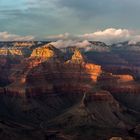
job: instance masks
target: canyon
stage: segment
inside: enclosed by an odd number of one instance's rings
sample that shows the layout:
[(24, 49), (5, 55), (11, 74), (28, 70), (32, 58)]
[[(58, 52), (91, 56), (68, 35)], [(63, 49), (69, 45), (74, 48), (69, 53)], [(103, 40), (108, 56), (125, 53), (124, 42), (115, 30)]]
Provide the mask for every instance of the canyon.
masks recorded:
[[(89, 51), (79, 48), (71, 46), (67, 48), (57, 48), (48, 42), (13, 42), (9, 43), (1, 43), (0, 52), (0, 131), (0, 139), (12, 140), (25, 139), (29, 140), (36, 139), (44, 140), (53, 138), (57, 140), (65, 139), (76, 140), (83, 139), (108, 140), (115, 136), (119, 138), (120, 137), (125, 140), (133, 139), (136, 140), (140, 139), (139, 125), (140, 123), (140, 97), (139, 68), (138, 61), (139, 55), (136, 51), (130, 52), (127, 49), (123, 54), (113, 43), (112, 47), (100, 42), (91, 42), (91, 47)], [(128, 57), (124, 53), (128, 53), (133, 56), (133, 60)]]

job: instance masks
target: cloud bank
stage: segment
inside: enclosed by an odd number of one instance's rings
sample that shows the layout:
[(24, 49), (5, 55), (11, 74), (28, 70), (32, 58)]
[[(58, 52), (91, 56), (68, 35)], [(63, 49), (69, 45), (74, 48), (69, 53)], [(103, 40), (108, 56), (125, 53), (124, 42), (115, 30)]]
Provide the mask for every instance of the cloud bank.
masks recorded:
[(93, 31), (100, 29), (104, 29), (110, 27), (128, 28), (139, 29), (140, 21), (139, 15), (140, 11), (140, 1), (136, 0), (14, 0), (0, 0), (0, 31), (16, 32), (18, 34), (37, 34), (38, 38), (43, 39), (44, 35), (54, 34), (58, 34), (64, 32), (68, 32), (74, 34), (78, 34), (76, 33), (82, 34), (86, 32)]
[(72, 46), (76, 46), (78, 48), (83, 48), (90, 45), (90, 42), (86, 40), (79, 42), (76, 40), (59, 40), (55, 42), (51, 42), (51, 44), (57, 48), (64, 48)]
[(140, 42), (140, 35), (134, 31), (132, 31), (127, 29), (123, 29), (107, 28), (109, 29), (101, 30), (91, 33), (88, 33), (80, 35), (72, 35), (68, 33), (61, 34), (47, 37), (47, 39), (56, 40), (61, 40), (61, 41), (57, 41), (58, 44), (62, 44), (62, 43), (62, 39), (64, 44), (65, 43), (67, 47), (67, 44), (70, 44), (71, 41), (69, 40), (81, 40), (96, 41), (100, 41), (105, 43), (109, 45), (116, 43), (127, 41), (130, 43), (134, 43), (133, 44), (137, 42)]
[(126, 29), (120, 29), (111, 28), (101, 31), (99, 31), (92, 33), (80, 35), (79, 37), (88, 39), (89, 40), (100, 41), (104, 42), (108, 44), (111, 44), (120, 42), (127, 41), (132, 40), (130, 39), (134, 36), (132, 34), (131, 36), (131, 31), (130, 31)]
[(0, 41), (30, 41), (35, 39), (35, 37), (31, 35), (27, 36), (22, 36), (14, 34), (11, 34), (7, 32), (0, 32)]
[(49, 40), (69, 40), (67, 39), (75, 40), (79, 38), (78, 36), (73, 35), (69, 33), (63, 33), (65, 34), (52, 35), (45, 37)]
[[(75, 15), (79, 18), (79, 19), (83, 21), (83, 20), (90, 22), (89, 20), (94, 19), (92, 21), (100, 18), (101, 16), (102, 20), (103, 18), (102, 23), (97, 22), (99, 23), (97, 24), (104, 24), (106, 20), (104, 19), (107, 19), (108, 24), (113, 23), (114, 25), (114, 21), (118, 21), (126, 27), (126, 25), (122, 23), (128, 23), (125, 21), (130, 21), (129, 25), (130, 23), (132, 26), (131, 20), (134, 19), (138, 18), (138, 14), (140, 10), (139, 8), (140, 4), (140, 1), (136, 0), (55, 0), (59, 2), (58, 3), (57, 5), (60, 5), (63, 9), (63, 7), (67, 8), (70, 13), (70, 11)], [(86, 19), (88, 19), (88, 20), (84, 20)], [(129, 10), (132, 9), (134, 10)], [(136, 23), (135, 24), (136, 26)]]
[[(81, 47), (90, 45), (89, 41), (100, 41), (105, 43), (109, 45), (116, 43), (127, 41), (130, 43), (128, 44), (134, 44), (138, 42), (140, 42), (140, 33), (138, 33), (138, 32), (126, 29), (122, 29), (108, 28), (109, 29), (101, 30), (92, 33), (88, 33), (77, 35), (73, 35), (69, 33), (60, 34), (56, 35), (51, 35), (44, 38), (50, 41), (51, 40), (54, 45), (58, 47), (76, 46), (77, 46)], [(26, 41), (35, 40), (36, 38), (32, 35), (23, 36), (9, 33), (10, 32), (0, 32), (0, 41)]]

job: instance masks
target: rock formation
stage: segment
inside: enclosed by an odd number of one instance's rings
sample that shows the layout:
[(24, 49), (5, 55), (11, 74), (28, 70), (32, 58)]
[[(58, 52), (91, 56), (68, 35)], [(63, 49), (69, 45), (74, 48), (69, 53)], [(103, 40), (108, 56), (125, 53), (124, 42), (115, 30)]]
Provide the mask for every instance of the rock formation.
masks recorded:
[(85, 62), (84, 57), (79, 50), (75, 50), (73, 56), (72, 54), (71, 62), (76, 63), (78, 63)]
[(0, 55), (20, 55), (18, 56), (23, 55), (22, 50), (14, 48), (1, 48), (0, 51)]
[[(29, 140), (35, 139), (33, 134), (36, 133), (37, 137), (35, 138), (45, 139), (49, 139), (52, 135), (59, 139), (63, 137), (73, 139), (89, 139), (94, 137), (95, 140), (105, 139), (109, 139), (114, 136), (119, 137), (126, 138), (133, 134), (134, 137), (139, 136), (140, 110), (140, 102), (139, 104), (140, 97), (139, 93), (140, 89), (140, 84), (136, 81), (134, 76), (129, 73), (121, 71), (123, 73), (105, 71), (104, 67), (105, 63), (102, 66), (92, 62), (82, 53), (78, 49), (74, 49), (71, 53), (63, 52), (60, 50), (49, 44), (45, 44), (41, 43), (40, 45), (33, 44), (32, 47), (30, 43), (16, 43), (15, 46), (24, 54), (21, 54), (15, 50), (9, 54), (9, 50), (8, 48), (1, 52), (0, 61), (0, 117), (0, 138), (6, 139), (10, 136), (12, 140), (29, 138)], [(20, 135), (25, 133), (24, 138)], [(9, 49), (13, 49), (13, 44)], [(106, 59), (103, 54), (102, 59)], [(112, 56), (108, 58), (112, 58)]]
[(55, 48), (55, 47), (50, 44), (46, 45), (45, 45), (41, 47), (34, 49), (31, 55), (31, 57), (37, 57), (45, 59), (54, 58), (58, 57), (59, 50)]
[(15, 65), (11, 68), (11, 72), (9, 76), (8, 77), (12, 84), (8, 85), (5, 89), (6, 93), (11, 94), (18, 95), (18, 91), (20, 96), (23, 95), (27, 94), (32, 95), (44, 93), (69, 93), (67, 92), (72, 93), (76, 92), (79, 93), (92, 90), (94, 85), (95, 85), (100, 74), (102, 73), (101, 66), (86, 62), (84, 56), (77, 50), (76, 49), (73, 55), (72, 55), (70, 60), (66, 61), (61, 58), (62, 53), (60, 51), (49, 44), (38, 48), (34, 49), (30, 57), (25, 59), (21, 62), (20, 63)]
[(30, 47), (35, 45), (35, 43), (33, 42), (16, 42), (15, 44), (14, 42), (14, 47)]

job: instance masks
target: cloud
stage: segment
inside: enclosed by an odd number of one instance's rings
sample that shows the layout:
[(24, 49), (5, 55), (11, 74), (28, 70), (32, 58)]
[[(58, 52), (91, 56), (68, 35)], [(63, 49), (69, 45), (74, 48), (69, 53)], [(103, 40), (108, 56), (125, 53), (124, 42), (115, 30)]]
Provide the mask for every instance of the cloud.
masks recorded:
[[(72, 42), (72, 46), (76, 41), (77, 40), (81, 40), (96, 41), (100, 41), (110, 45), (110, 44), (117, 43), (121, 42), (128, 41), (131, 43), (133, 43), (140, 42), (140, 35), (134, 31), (132, 31), (127, 29), (123, 29), (107, 28), (109, 29), (101, 30), (91, 33), (87, 33), (80, 35), (71, 35), (67, 33), (58, 35), (50, 36), (50, 39), (58, 40), (60, 39), (61, 41), (57, 41), (57, 42), (61, 47), (64, 42), (64, 46), (70, 46)], [(64, 41), (63, 42), (62, 44), (62, 39), (63, 40), (66, 40)], [(73, 43), (72, 40), (75, 40)]]
[(7, 32), (0, 32), (0, 41), (30, 41), (35, 39), (35, 37), (31, 35), (27, 36), (22, 36), (14, 34), (11, 34)]
[(140, 10), (140, 1), (136, 0), (79, 0), (19, 0), (15, 1), (11, 0), (0, 0), (0, 30), (11, 32), (15, 32), (18, 34), (37, 34), (40, 39), (43, 39), (44, 35), (64, 33), (62, 32), (68, 32), (73, 34), (77, 33), (81, 34), (85, 32), (94, 31), (97, 29), (102, 29), (110, 27), (131, 28), (138, 29), (140, 24), (140, 20), (139, 16)]
[(78, 38), (76, 36), (72, 35), (69, 33), (63, 33), (65, 34), (52, 35), (46, 37), (46, 39), (51, 40), (62, 40), (73, 39)]
[(135, 43), (140, 42), (140, 35), (137, 35), (133, 37), (132, 38), (129, 42), (129, 44), (137, 44)]
[(81, 38), (90, 40), (99, 41), (105, 42), (105, 43), (110, 45), (110, 44), (122, 42), (129, 41), (129, 43), (134, 44), (138, 42), (140, 42), (140, 35), (134, 31), (126, 29), (121, 29), (109, 28), (107, 29), (102, 31), (98, 31), (93, 33), (85, 34), (78, 36)]
[[(128, 44), (134, 44), (138, 42), (140, 42), (140, 35), (138, 32), (126, 29), (122, 29), (108, 28), (109, 29), (101, 30), (91, 33), (87, 33), (79, 35), (73, 35), (69, 33), (67, 33), (61, 34), (48, 36), (44, 39), (51, 40), (53, 45), (59, 48), (64, 48), (70, 46), (75, 46), (80, 47), (89, 46), (90, 44), (89, 40), (90, 41), (100, 41), (105, 43), (109, 45), (115, 43), (117, 43), (127, 41), (130, 43)], [(10, 32), (0, 32), (0, 41), (26, 41), (35, 40), (36, 38), (32, 35), (23, 36), (9, 33)]]
[(98, 51), (99, 52), (104, 52), (102, 51), (107, 52), (109, 51), (109, 48), (106, 46), (94, 45), (87, 40), (80, 41), (78, 40), (59, 40), (55, 42), (51, 42), (50, 44), (51, 44), (57, 48), (61, 49), (71, 47), (75, 47), (82, 50), (83, 51), (88, 52), (94, 50)]
[(100, 41), (107, 43), (107, 44), (111, 44), (119, 42), (128, 41), (132, 39), (133, 37), (134, 36), (130, 33), (132, 32), (126, 29), (121, 29), (109, 28), (107, 29), (102, 31), (98, 31), (93, 33), (84, 34), (79, 36), (80, 38), (84, 38), (85, 40), (85, 38), (89, 40)]
[[(66, 0), (58, 0), (58, 5), (62, 7), (66, 7), (69, 11), (71, 11), (80, 18), (87, 18), (94, 17), (98, 15), (104, 14), (108, 12), (110, 10), (112, 4), (112, 0), (102, 0), (103, 1), (95, 0), (68, 0), (70, 1)], [(111, 5), (106, 3), (108, 1), (111, 3)]]
[(64, 48), (72, 46), (76, 46), (78, 48), (83, 48), (88, 46), (91, 45), (89, 41), (85, 40), (84, 41), (80, 41), (80, 42), (76, 40), (59, 40), (55, 42), (51, 42), (51, 44), (57, 48)]
[[(66, 7), (69, 11), (71, 10), (76, 15), (80, 18), (87, 18), (91, 19), (89, 18), (99, 16), (103, 17), (101, 16), (106, 15), (110, 15), (118, 13), (122, 15), (126, 13), (128, 14), (129, 13), (133, 14), (136, 13), (137, 9), (139, 11), (140, 2), (136, 0), (130, 1), (132, 0), (57, 0), (59, 5), (62, 7)], [(130, 12), (130, 9), (132, 9), (134, 10)]]

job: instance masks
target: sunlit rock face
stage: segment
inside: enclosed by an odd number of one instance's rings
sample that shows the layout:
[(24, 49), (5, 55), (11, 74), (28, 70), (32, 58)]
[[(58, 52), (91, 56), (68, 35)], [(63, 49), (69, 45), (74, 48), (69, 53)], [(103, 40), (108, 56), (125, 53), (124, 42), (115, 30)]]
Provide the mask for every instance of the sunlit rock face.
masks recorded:
[[(76, 48), (73, 53), (69, 58), (69, 60), (64, 59), (63, 55), (67, 55), (67, 53), (62, 53), (61, 51), (50, 44), (45, 44), (34, 49), (29, 57), (23, 57), (22, 59), (10, 58), (11, 60), (4, 59), (0, 59), (1, 61), (1, 67), (5, 66), (5, 70), (1, 69), (2, 73), (6, 73), (7, 74), (6, 78), (1, 75), (1, 79), (7, 79), (4, 81), (9, 81), (6, 83), (13, 83), (5, 88), (8, 93), (15, 92), (17, 95), (20, 90), (25, 94), (27, 93), (31, 94), (52, 93), (58, 92), (62, 93), (66, 93), (79, 92), (77, 93), (89, 92), (93, 89), (95, 84), (97, 83), (106, 90), (111, 90), (115, 92), (122, 91), (120, 92), (129, 91), (138, 92), (139, 90), (137, 84), (135, 84), (133, 76), (127, 74), (117, 75), (111, 73), (107, 74), (107, 73), (102, 71), (101, 66), (93, 63), (89, 63), (85, 56)], [(16, 43), (17, 47), (18, 46), (34, 45), (29, 43)], [(16, 52), (13, 50), (12, 56), (16, 54)], [(21, 54), (18, 51), (17, 53), (19, 55)], [(23, 47), (18, 47), (21, 48)], [(7, 70), (8, 67), (8, 72)]]
[[(46, 90), (42, 90), (45, 92), (49, 92), (53, 93), (54, 92), (71, 93), (76, 92), (80, 93), (86, 91), (92, 90), (93, 86), (96, 82), (97, 78), (100, 74), (101, 71), (99, 67), (95, 69), (91, 67), (90, 72), (88, 68), (87, 70), (86, 68), (88, 64), (86, 65), (68, 64), (54, 63), (56, 64), (46, 64), (40, 65), (32, 70), (28, 75), (27, 80), (28, 83), (33, 87), (35, 92), (38, 91), (40, 91), (35, 88), (39, 88), (41, 93), (41, 86), (42, 87), (46, 88), (46, 89)], [(35, 93), (33, 92), (31, 91), (31, 93)]]
[(73, 55), (71, 59), (71, 62), (75, 63), (77, 62), (81, 63), (79, 62), (85, 62), (84, 56), (83, 56), (79, 50), (75, 50)]
[(15, 43), (15, 44), (10, 45), (12, 46), (4, 46), (0, 48), (0, 56), (7, 56), (12, 57), (19, 56), (20, 58), (20, 56), (24, 57), (28, 57), (30, 55), (31, 51), (32, 51), (30, 47), (31, 47), (31, 43), (30, 45), (26, 44), (23, 44), (23, 45), (19, 43)]
[(62, 55), (63, 55), (61, 51), (57, 49), (53, 46), (49, 44), (34, 49), (30, 57), (21, 59), (23, 61), (20, 61), (12, 66), (10, 66), (10, 71), (8, 77), (9, 81), (12, 83), (5, 88), (6, 93), (11, 94), (18, 95), (27, 95), (25, 94), (31, 95), (51, 93), (73, 93), (75, 92), (80, 93), (87, 92), (93, 89), (93, 87), (96, 83), (100, 74), (102, 73), (101, 66), (95, 64), (89, 63), (87, 61), (84, 56), (79, 50), (75, 50), (74, 54), (71, 56), (69, 60), (64, 60)]
[(41, 47), (34, 49), (31, 55), (31, 57), (42, 58), (46, 59), (53, 58), (57, 57), (57, 52), (58, 54), (59, 50), (55, 48), (55, 47), (50, 44), (46, 45), (45, 45)]
[(110, 73), (103, 73), (99, 79), (98, 83), (102, 89), (109, 91), (113, 96), (113, 97), (127, 108), (134, 110), (139, 112), (140, 110), (139, 108), (140, 104), (139, 102), (140, 98), (140, 84), (134, 80), (133, 76), (129, 75), (114, 75)]
[(131, 75), (114, 75), (117, 79), (118, 77), (118, 82), (133, 82), (134, 80), (133, 76)]
[(123, 94), (127, 93), (134, 94), (139, 94), (140, 89), (140, 85), (136, 82), (135, 81), (133, 76), (131, 75), (114, 75), (111, 73), (105, 73), (101, 75), (98, 82), (99, 82), (99, 83), (102, 88), (107, 90), (111, 92), (112, 93), (120, 94), (121, 93), (125, 93)]
[[(134, 133), (139, 134), (140, 106), (140, 94), (139, 96), (140, 87), (139, 82), (136, 82), (134, 77), (124, 71), (121, 73), (115, 73), (107, 72), (97, 63), (93, 63), (87, 59), (83, 53), (76, 49), (73, 49), (71, 54), (70, 52), (68, 57), (67, 52), (63, 52), (51, 45), (47, 44), (40, 44), (39, 46), (27, 47), (28, 43), (17, 43), (16, 45), (19, 49), (28, 48), (30, 51), (30, 55), (18, 57), (14, 53), (11, 55), (0, 56), (0, 106), (0, 121), (0, 137), (6, 138), (8, 134), (10, 140), (15, 140), (13, 135), (23, 137), (23, 132), (26, 132), (25, 138), (26, 140), (30, 136), (34, 136), (32, 139), (36, 138), (48, 139), (50, 138), (48, 133), (46, 134), (49, 130), (60, 130), (59, 136), (61, 136), (62, 132), (68, 132), (68, 134), (78, 140), (91, 138), (92, 139), (96, 138), (97, 140), (104, 139), (109, 139), (114, 136), (122, 136), (121, 137), (129, 135), (129, 130), (133, 130)], [(49, 132), (55, 136), (54, 131)], [(102, 61), (107, 57), (101, 57)], [(40, 133), (39, 134), (35, 132), (36, 130)], [(30, 132), (30, 127), (33, 128)], [(118, 59), (114, 58), (117, 62)], [(110, 56), (109, 60), (112, 60)], [(113, 132), (116, 130), (117, 128), (117, 132)]]
[(93, 64), (86, 63), (81, 53), (77, 50), (76, 50), (72, 56), (70, 60), (62, 62), (55, 60), (53, 62), (47, 61), (43, 63), (42, 63), (36, 67), (33, 68), (29, 73), (27, 77), (27, 82), (30, 85), (28, 89), (28, 92), (33, 93), (39, 93), (39, 91), (43, 93), (47, 92), (48, 93), (73, 93), (75, 92), (80, 93), (87, 92), (93, 89), (93, 86), (97, 81), (98, 76), (101, 74), (102, 70), (101, 71), (101, 66)]
[(1, 48), (0, 51), (0, 55), (17, 55), (22, 56), (23, 54), (23, 53), (21, 49), (11, 48)]
[(15, 42), (14, 45), (14, 47), (30, 47), (35, 45), (35, 43), (33, 42)]
[(101, 66), (99, 65), (94, 64), (90, 63), (86, 63), (88, 64), (85, 64), (85, 66), (87, 73), (90, 73), (90, 77), (93, 81), (97, 82), (98, 78), (102, 72)]

